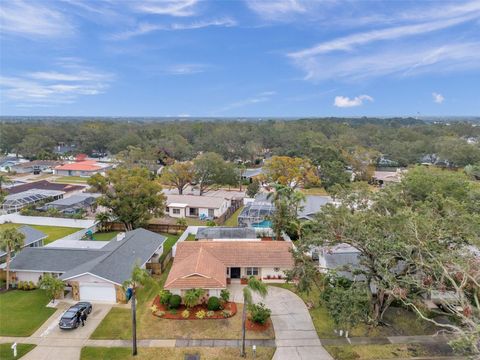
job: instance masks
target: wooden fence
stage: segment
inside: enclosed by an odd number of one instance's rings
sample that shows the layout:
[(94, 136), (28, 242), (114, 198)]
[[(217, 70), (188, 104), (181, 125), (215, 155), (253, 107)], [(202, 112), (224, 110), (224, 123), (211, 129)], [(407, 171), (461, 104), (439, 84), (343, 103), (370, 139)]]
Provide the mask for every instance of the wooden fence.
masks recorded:
[(242, 206), (242, 202), (238, 201), (232, 201), (232, 206), (229, 207), (225, 213), (216, 219), (215, 218), (215, 222), (218, 224), (216, 225), (223, 225), (226, 221), (229, 218)]
[[(178, 234), (183, 232), (186, 230), (187, 226), (175, 224), (148, 224), (142, 227), (146, 229), (153, 232), (159, 233)], [(125, 231), (125, 227), (122, 223), (114, 222), (106, 224), (106, 228), (110, 229), (112, 231)]]

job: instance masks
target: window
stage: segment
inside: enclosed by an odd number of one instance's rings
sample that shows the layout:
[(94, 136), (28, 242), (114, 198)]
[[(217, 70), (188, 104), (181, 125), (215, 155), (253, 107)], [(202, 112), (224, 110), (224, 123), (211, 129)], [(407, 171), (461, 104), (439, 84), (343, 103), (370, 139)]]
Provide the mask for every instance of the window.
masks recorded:
[(275, 272), (279, 272), (280, 270), (280, 268), (276, 267), (274, 269)]
[(172, 210), (173, 214), (175, 214), (179, 215), (180, 213), (180, 209), (176, 208), (173, 208)]
[(246, 268), (246, 275), (249, 276), (258, 276), (259, 272), (258, 268), (256, 267), (250, 267)]

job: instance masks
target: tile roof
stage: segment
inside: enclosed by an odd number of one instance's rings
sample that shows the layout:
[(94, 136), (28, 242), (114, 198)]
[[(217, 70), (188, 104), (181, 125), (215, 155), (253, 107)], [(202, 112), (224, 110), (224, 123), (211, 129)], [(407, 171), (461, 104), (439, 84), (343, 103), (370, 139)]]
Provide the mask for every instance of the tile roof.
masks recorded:
[(166, 282), (165, 288), (169, 289), (176, 288), (192, 288), (196, 287), (211, 288), (225, 287), (226, 267), (277, 267), (292, 268), (293, 260), (290, 250), (292, 246), (290, 242), (271, 241), (267, 242), (257, 241), (241, 241), (237, 242), (225, 241), (186, 241), (178, 243), (173, 265)]
[(83, 161), (81, 162), (71, 163), (58, 166), (55, 167), (55, 170), (64, 170), (83, 171), (94, 171), (101, 170), (102, 166), (96, 164), (96, 163), (89, 161)]
[(26, 183), (5, 189), (9, 194), (14, 194), (34, 189), (50, 190), (70, 192), (84, 189), (86, 186), (66, 184), (56, 183), (52, 183), (48, 181), (44, 180), (34, 182)]

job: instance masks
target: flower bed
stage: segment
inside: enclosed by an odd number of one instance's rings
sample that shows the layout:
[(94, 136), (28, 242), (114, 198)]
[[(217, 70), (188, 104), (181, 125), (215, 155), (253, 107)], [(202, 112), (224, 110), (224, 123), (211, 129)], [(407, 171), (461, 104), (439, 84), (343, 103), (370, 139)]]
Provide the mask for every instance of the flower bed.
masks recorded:
[(262, 324), (254, 322), (248, 318), (247, 317), (246, 324), (246, 329), (250, 331), (255, 331), (262, 332), (266, 330), (272, 326), (272, 324), (271, 319), (269, 319), (264, 323), (266, 324)]
[(233, 302), (228, 302), (224, 304), (224, 308), (221, 310), (213, 311), (209, 311), (206, 305), (204, 304), (197, 305), (190, 309), (187, 309), (183, 304), (177, 309), (173, 310), (160, 303), (160, 298), (157, 294), (151, 306), (157, 309), (154, 313), (152, 310), (153, 315), (160, 318), (180, 320), (190, 320), (213, 319), (223, 319), (233, 317), (237, 312), (237, 305)]

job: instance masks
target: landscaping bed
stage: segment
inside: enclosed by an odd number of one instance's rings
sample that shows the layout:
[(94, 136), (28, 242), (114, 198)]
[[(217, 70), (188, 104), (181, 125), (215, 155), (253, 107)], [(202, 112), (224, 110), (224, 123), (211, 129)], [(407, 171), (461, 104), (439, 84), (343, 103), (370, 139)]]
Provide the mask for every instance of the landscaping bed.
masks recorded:
[(254, 322), (248, 318), (247, 317), (246, 324), (246, 329), (250, 331), (257, 332), (261, 332), (266, 331), (272, 327), (272, 324), (271, 319), (269, 319), (264, 323), (266, 324), (262, 324), (255, 322)]
[[(179, 309), (169, 309), (166, 305), (161, 304), (159, 295), (157, 295), (154, 300), (152, 306), (156, 307), (157, 311), (152, 311), (153, 315), (164, 319), (187, 320), (221, 319), (229, 318), (233, 316), (237, 313), (237, 307), (236, 303), (232, 302), (228, 302), (224, 304), (222, 310), (213, 311), (209, 311), (206, 305), (203, 304), (197, 305), (189, 309), (184, 305), (180, 305)], [(205, 316), (201, 317), (197, 316), (198, 312), (203, 312)], [(189, 316), (184, 316), (185, 310), (188, 311)], [(209, 317), (209, 313), (211, 314)]]

